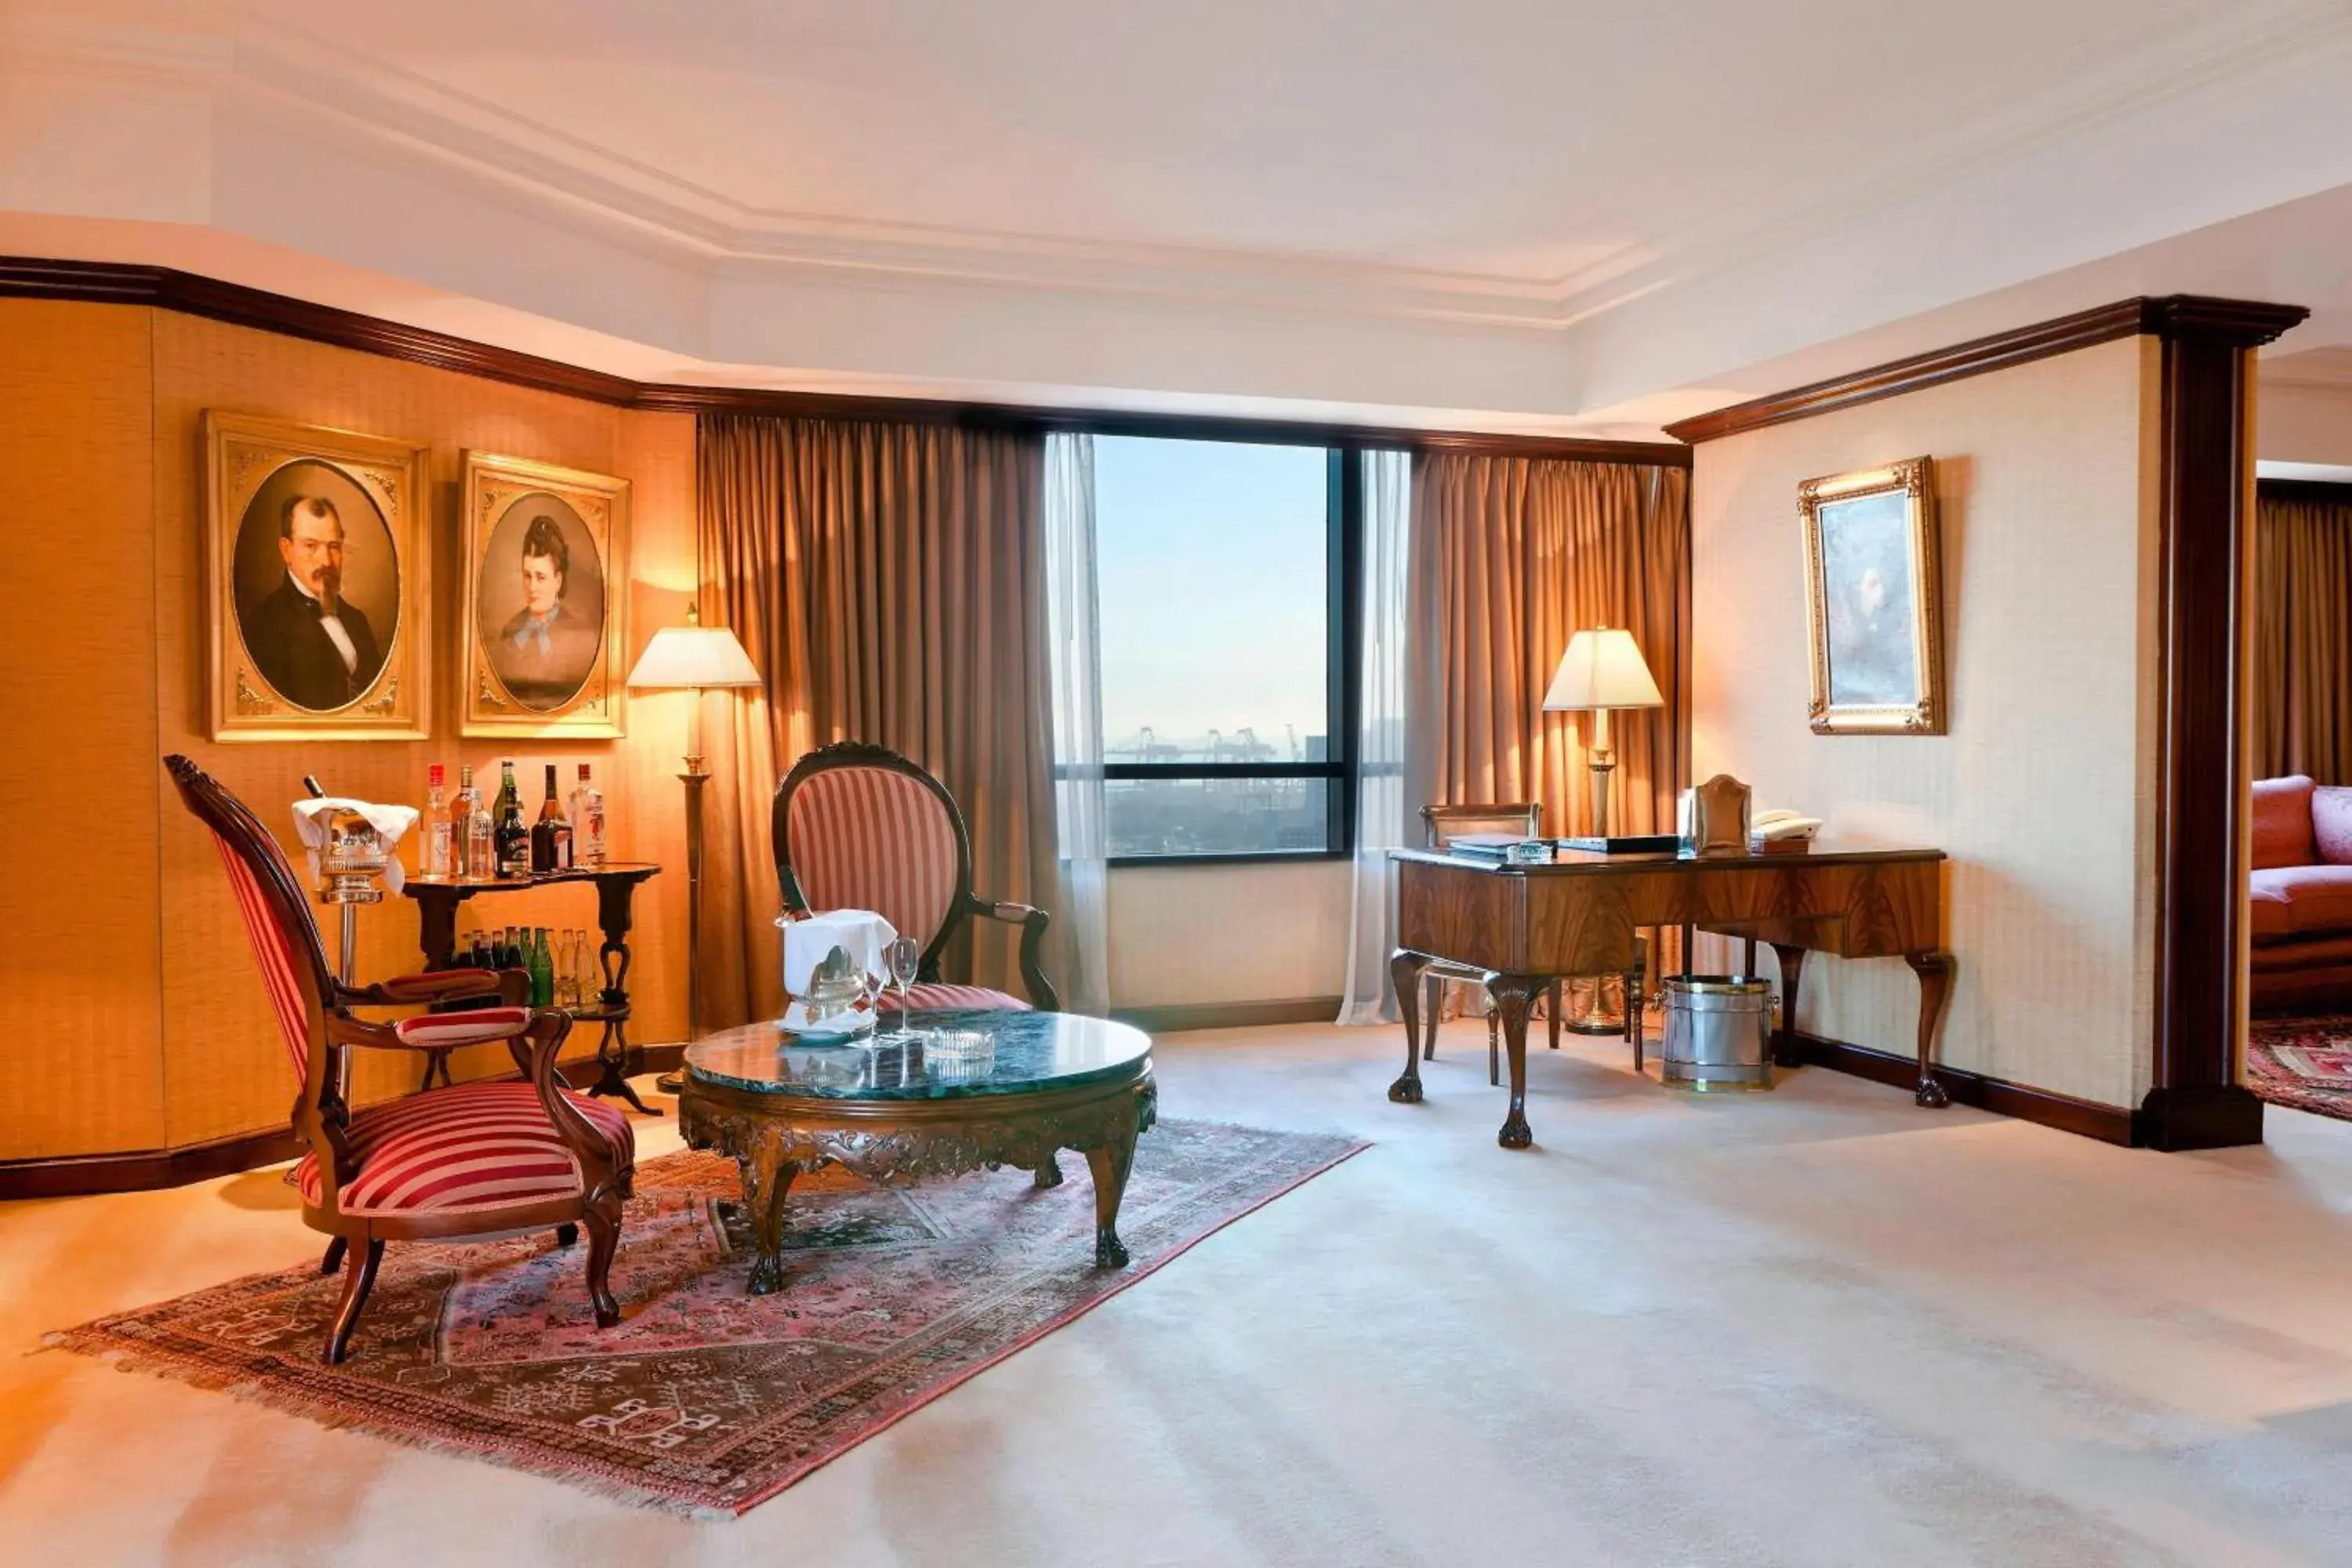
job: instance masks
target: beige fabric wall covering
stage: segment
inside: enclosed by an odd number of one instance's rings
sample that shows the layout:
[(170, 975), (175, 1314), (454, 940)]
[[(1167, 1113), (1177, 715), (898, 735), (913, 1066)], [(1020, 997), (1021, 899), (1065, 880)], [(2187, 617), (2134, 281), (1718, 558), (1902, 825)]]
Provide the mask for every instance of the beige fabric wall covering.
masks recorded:
[(2352, 784), (2352, 505), (2282, 499), (2258, 490), (2255, 516), (2255, 584), (2252, 766), (2257, 779), (2306, 773), (2324, 784)]
[(1591, 790), (1583, 747), (1591, 716), (1543, 713), (1540, 701), (1574, 631), (1605, 625), (1631, 630), (1670, 706), (1654, 711), (1617, 713), (1612, 720), (1619, 762), (1610, 785), (1612, 831), (1672, 831), (1675, 795), (1685, 781), (1686, 609), (1689, 586), (1689, 476), (1683, 470), (1641, 466), (1438, 453), (1416, 459), (1412, 529), (1415, 578), (1429, 589), (1416, 617), (1412, 700), (1420, 801), (1457, 803), (1541, 800), (1546, 830), (1560, 835), (1591, 832)]
[[(767, 679), (763, 701), (739, 704), (724, 749), (714, 748), (712, 871), (704, 924), (706, 1021), (714, 1027), (780, 1011), (772, 918), (779, 905), (766, 824), (775, 783), (804, 752), (843, 739), (888, 745), (934, 771), (960, 802), (971, 834), (976, 893), (1049, 907), (1055, 884), (1047, 626), (1043, 575), (1043, 446), (1041, 437), (893, 424), (716, 416), (702, 419), (698, 445), (703, 600), (715, 620), (734, 627)], [(1014, 928), (980, 921), (943, 960), (945, 973), (1022, 994)]]
[[(1828, 837), (1865, 844), (1933, 846), (1949, 852), (1947, 917), (1959, 971), (1941, 1050), (1948, 1065), (2114, 1106), (2136, 1106), (2147, 1080), (2153, 989), (2153, 781), (2156, 765), (2155, 338), (2120, 342), (1699, 446), (1693, 479), (1694, 766), (1701, 777), (1725, 770), (1750, 783), (1760, 805), (1796, 808), (1824, 819)], [(1924, 454), (1934, 457), (1941, 523), (1951, 728), (1943, 737), (1815, 736), (1808, 727), (1809, 648), (1797, 488), (1801, 481)], [(1798, 1026), (1817, 1034), (1906, 1056), (1913, 1049), (1917, 985), (1903, 963), (1813, 957), (1805, 967)]]

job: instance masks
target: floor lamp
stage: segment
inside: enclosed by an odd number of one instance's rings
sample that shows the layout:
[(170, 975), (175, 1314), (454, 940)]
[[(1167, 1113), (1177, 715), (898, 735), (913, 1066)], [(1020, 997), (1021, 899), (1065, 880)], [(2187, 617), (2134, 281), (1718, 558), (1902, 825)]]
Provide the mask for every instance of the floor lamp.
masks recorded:
[[(1664, 700), (1631, 633), (1623, 629), (1602, 626), (1574, 633), (1542, 702), (1546, 711), (1588, 711), (1593, 714), (1586, 751), (1591, 783), (1592, 814), (1591, 843), (1606, 851), (1654, 847), (1638, 839), (1615, 840), (1609, 832), (1608, 784), (1616, 761), (1609, 721), (1612, 710), (1663, 708)], [(1605, 1001), (1606, 980), (1597, 978), (1589, 983), (1589, 1002), (1583, 1011), (1567, 1021), (1567, 1027), (1583, 1034), (1614, 1034), (1625, 1026), (1622, 1012), (1612, 1016)], [(1640, 997), (1626, 997), (1624, 1005), (1640, 1006)]]
[[(657, 631), (631, 671), (627, 683), (632, 689), (685, 689), (691, 692), (685, 772), (678, 776), (686, 787), (689, 946), (687, 1040), (689, 1045), (698, 1037), (700, 908), (704, 861), (703, 793), (710, 776), (705, 767), (702, 739), (702, 693), (709, 689), (754, 688), (763, 684), (761, 675), (731, 629), (700, 626), (697, 607), (689, 604), (686, 626)], [(657, 1079), (657, 1086), (675, 1093), (675, 1085)]]

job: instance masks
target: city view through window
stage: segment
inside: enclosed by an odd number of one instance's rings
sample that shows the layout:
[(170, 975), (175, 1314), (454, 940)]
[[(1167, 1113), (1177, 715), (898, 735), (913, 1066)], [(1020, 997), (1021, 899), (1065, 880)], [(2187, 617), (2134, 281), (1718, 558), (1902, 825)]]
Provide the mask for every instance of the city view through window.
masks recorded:
[(1322, 777), (1209, 776), (1190, 770), (1325, 763), (1330, 758), (1328, 665), (1328, 456), (1324, 448), (1102, 437), (1094, 443), (1105, 763), (1151, 766), (1151, 777), (1113, 777), (1107, 784), (1108, 848), (1113, 857), (1322, 851), (1330, 846), (1329, 781)]

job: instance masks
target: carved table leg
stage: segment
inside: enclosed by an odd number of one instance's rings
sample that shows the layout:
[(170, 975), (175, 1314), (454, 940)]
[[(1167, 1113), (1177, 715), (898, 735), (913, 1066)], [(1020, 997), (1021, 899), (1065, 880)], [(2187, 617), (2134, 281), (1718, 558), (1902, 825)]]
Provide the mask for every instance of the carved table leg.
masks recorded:
[(1116, 1233), (1117, 1217), (1132, 1163), (1139, 1126), (1131, 1118), (1114, 1130), (1109, 1144), (1086, 1151), (1094, 1186), (1097, 1226), (1096, 1239), (1096, 1267), (1100, 1268), (1124, 1268), (1129, 1261), (1129, 1253)]
[(1917, 1031), (1918, 1080), (1914, 1101), (1923, 1108), (1940, 1109), (1949, 1104), (1949, 1094), (1935, 1075), (1935, 1044), (1949, 999), (1958, 963), (1953, 954), (1941, 949), (1905, 954), (1906, 960), (1918, 976), (1921, 994)]
[(738, 1155), (745, 1205), (753, 1232), (756, 1253), (748, 1285), (752, 1295), (766, 1295), (782, 1288), (785, 1279), (781, 1255), (786, 1195), (801, 1167), (786, 1156), (783, 1139), (764, 1131), (749, 1155)]
[(1798, 1066), (1800, 1054), (1794, 1038), (1800, 984), (1807, 950), (1801, 947), (1774, 943), (1781, 981), (1781, 1009), (1780, 1027), (1774, 1034), (1773, 1055), (1777, 1063), (1783, 1066)]
[(1487, 987), (1498, 1013), (1509, 1071), (1509, 1100), (1507, 1117), (1497, 1135), (1498, 1143), (1505, 1148), (1525, 1149), (1532, 1143), (1531, 1131), (1524, 1116), (1526, 1083), (1526, 1056), (1528, 1026), (1532, 1000), (1547, 984), (1546, 977), (1494, 973), (1487, 976)]
[(1048, 1151), (1034, 1170), (1034, 1186), (1038, 1189), (1047, 1189), (1059, 1186), (1063, 1180), (1056, 1152)]
[(1407, 1050), (1403, 1074), (1388, 1088), (1388, 1099), (1398, 1103), (1419, 1103), (1423, 1099), (1423, 1085), (1419, 1075), (1421, 1006), (1419, 979), (1430, 962), (1426, 956), (1400, 948), (1394, 952), (1391, 963), (1391, 977), (1403, 1020)]

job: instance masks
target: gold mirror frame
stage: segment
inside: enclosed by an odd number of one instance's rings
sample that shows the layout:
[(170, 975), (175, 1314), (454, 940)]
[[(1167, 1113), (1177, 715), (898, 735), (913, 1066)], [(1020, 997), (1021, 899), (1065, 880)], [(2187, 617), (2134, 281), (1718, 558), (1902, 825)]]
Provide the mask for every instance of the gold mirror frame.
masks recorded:
[[(1809, 716), (1812, 731), (1821, 734), (1945, 734), (1948, 716), (1942, 650), (1942, 590), (1932, 459), (1923, 455), (1881, 468), (1807, 480), (1798, 489), (1806, 562), (1811, 686)], [(1913, 595), (1910, 628), (1919, 699), (1912, 703), (1877, 705), (1833, 704), (1831, 698), (1828, 612), (1820, 510), (1822, 505), (1897, 491), (1906, 497)]]
[[(462, 736), (592, 739), (615, 739), (625, 735), (626, 628), (629, 580), (627, 570), (631, 492), (629, 480), (516, 458), (467, 451), (463, 455), (461, 567), (463, 582), (457, 705)], [(479, 629), (481, 571), (492, 531), (509, 506), (531, 493), (556, 495), (570, 506), (593, 536), (601, 558), (605, 596), (602, 653), (582, 685), (558, 710), (535, 710), (514, 696), (494, 668)]]
[[(426, 447), (403, 441), (280, 420), (207, 409), (202, 416), (205, 597), (208, 645), (206, 694), (209, 733), (215, 742), (413, 741), (430, 737), (431, 545), (425, 480)], [(311, 710), (289, 700), (261, 674), (247, 645), (236, 601), (235, 553), (247, 507), (271, 476), (296, 462), (315, 462), (334, 469), (377, 507), (391, 535), (399, 578), (398, 617), (375, 679), (354, 700), (336, 710)]]

